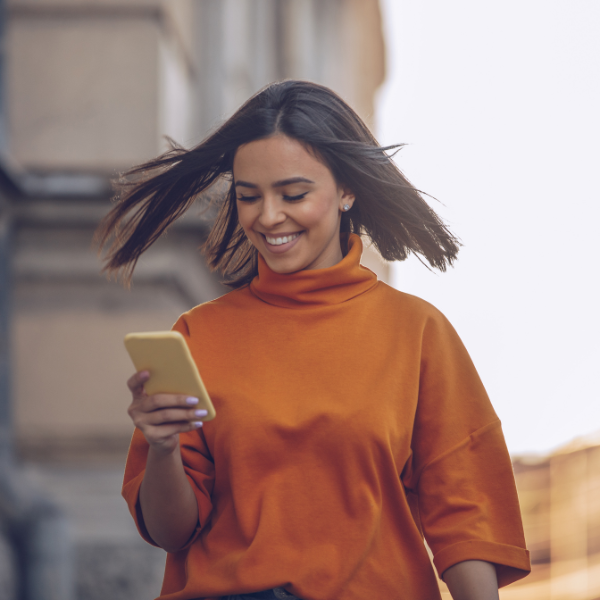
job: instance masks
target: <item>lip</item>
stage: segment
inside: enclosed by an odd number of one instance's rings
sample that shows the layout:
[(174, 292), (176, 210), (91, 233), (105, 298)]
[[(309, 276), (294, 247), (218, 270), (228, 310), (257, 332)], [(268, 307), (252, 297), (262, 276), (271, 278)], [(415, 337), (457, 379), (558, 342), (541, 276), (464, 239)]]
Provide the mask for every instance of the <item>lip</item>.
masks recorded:
[(297, 232), (285, 232), (274, 234), (269, 234), (269, 237), (283, 237), (291, 235), (298, 233), (299, 235), (293, 240), (284, 244), (278, 245), (273, 245), (267, 242), (266, 238), (266, 234), (259, 232), (263, 239), (264, 244), (268, 251), (274, 254), (280, 254), (284, 253), (292, 248), (301, 238), (304, 232), (303, 231)]

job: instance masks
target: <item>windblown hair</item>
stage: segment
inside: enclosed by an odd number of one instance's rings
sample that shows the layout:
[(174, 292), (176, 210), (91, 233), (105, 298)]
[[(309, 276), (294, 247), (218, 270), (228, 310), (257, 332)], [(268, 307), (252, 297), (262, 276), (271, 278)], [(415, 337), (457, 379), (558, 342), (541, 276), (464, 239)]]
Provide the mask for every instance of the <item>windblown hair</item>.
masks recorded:
[(210, 267), (221, 272), (230, 286), (239, 287), (249, 282), (257, 274), (257, 251), (246, 237), (238, 221), (232, 169), (235, 153), (241, 145), (278, 134), (282, 134), (299, 141), (330, 169), (336, 181), (354, 194), (355, 202), (348, 212), (342, 213), (341, 231), (367, 235), (385, 260), (404, 260), (411, 252), (423, 258), (433, 267), (443, 271), (456, 257), (460, 244), (439, 217), (395, 165), (388, 153), (402, 145), (381, 147), (357, 114), (337, 94), (325, 87), (311, 82), (290, 80), (269, 85), (248, 100), (235, 114), (197, 146), (189, 150), (175, 145), (166, 153), (128, 171), (121, 180), (117, 204), (102, 221), (95, 235), (101, 249), (109, 246), (104, 271), (119, 274), (129, 283), (139, 256), (197, 199), (208, 195), (203, 192), (224, 178), (232, 182), (218, 201), (218, 214), (203, 249)]

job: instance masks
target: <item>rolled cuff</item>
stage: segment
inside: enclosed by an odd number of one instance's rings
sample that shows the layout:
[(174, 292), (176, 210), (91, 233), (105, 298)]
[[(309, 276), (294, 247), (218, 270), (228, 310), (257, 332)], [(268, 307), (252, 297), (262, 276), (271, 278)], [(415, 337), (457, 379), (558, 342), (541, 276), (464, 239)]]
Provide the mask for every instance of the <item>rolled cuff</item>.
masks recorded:
[(142, 482), (144, 477), (145, 471), (143, 471), (124, 485), (122, 491), (122, 495), (126, 501), (130, 512), (134, 520), (137, 529), (142, 538), (151, 545), (159, 547), (149, 534), (145, 526), (139, 502), (139, 495)]
[(526, 576), (531, 571), (529, 552), (521, 547), (492, 542), (477, 540), (459, 542), (447, 547), (436, 554), (433, 560), (438, 573), (441, 579), (445, 570), (460, 562), (468, 560), (479, 560), (493, 563), (496, 567), (499, 588), (505, 586)]
[[(122, 494), (128, 505), (129, 510), (134, 520), (137, 529), (142, 538), (147, 542), (153, 546), (160, 547), (151, 537), (146, 528), (141, 510), (139, 499), (141, 484), (143, 480), (145, 471), (144, 471), (130, 481), (123, 487)], [(206, 502), (206, 496), (199, 490), (191, 476), (186, 471), (186, 476), (191, 487), (195, 495), (198, 508), (197, 510), (199, 516), (196, 528), (186, 544), (177, 551), (186, 550), (197, 538), (202, 528), (202, 512), (201, 508)], [(210, 513), (210, 507), (207, 512)]]
[[(196, 498), (197, 506), (198, 519), (196, 527), (194, 531), (187, 542), (179, 551), (187, 550), (192, 545), (199, 535), (209, 515), (213, 505), (209, 505), (204, 511), (203, 509), (206, 503), (206, 497), (198, 488), (193, 479), (187, 471), (186, 468), (186, 476)], [(206, 514), (202, 513), (206, 512)]]

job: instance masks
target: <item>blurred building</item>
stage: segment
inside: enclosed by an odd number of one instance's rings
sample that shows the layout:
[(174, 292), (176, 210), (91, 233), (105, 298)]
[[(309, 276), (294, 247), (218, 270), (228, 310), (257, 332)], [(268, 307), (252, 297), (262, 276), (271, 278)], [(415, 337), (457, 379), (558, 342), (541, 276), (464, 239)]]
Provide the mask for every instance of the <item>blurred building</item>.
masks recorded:
[[(130, 399), (124, 384), (132, 370), (121, 341), (126, 332), (169, 328), (181, 312), (226, 291), (208, 270), (198, 249), (206, 235), (211, 221), (192, 209), (140, 261), (131, 291), (105, 279), (91, 242), (95, 227), (110, 207), (110, 181), (116, 174), (165, 150), (165, 134), (188, 146), (198, 142), (242, 102), (268, 82), (285, 78), (311, 79), (334, 88), (373, 126), (373, 97), (384, 76), (384, 46), (378, 0), (38, 0), (5, 0), (4, 35), (4, 117), (6, 128), (1, 216), (10, 233), (12, 284), (11, 356), (13, 440), (32, 480), (51, 492), (72, 518), (79, 599), (153, 598), (164, 556), (137, 539), (119, 494), (122, 466), (132, 428), (125, 411)], [(372, 253), (365, 256), (366, 263), (386, 279), (386, 266)], [(7, 562), (0, 543), (0, 581)]]
[[(118, 172), (154, 156), (166, 148), (165, 134), (184, 144), (194, 144), (266, 83), (283, 78), (311, 79), (333, 87), (373, 124), (373, 94), (384, 78), (384, 52), (377, 0), (130, 0), (10, 0), (7, 17), (7, 107), (10, 156), (19, 171), (24, 197), (15, 202), (14, 393), (17, 440), (22, 455), (31, 458), (125, 449), (132, 427), (124, 410), (128, 397), (124, 384), (132, 368), (120, 342), (126, 331), (168, 329), (182, 311), (225, 292), (206, 268), (198, 251), (210, 223), (192, 212), (141, 260), (130, 292), (99, 276), (99, 263), (90, 247), (93, 231), (108, 207), (109, 179)], [(385, 278), (383, 262), (376, 265)]]
[[(500, 600), (600, 600), (600, 434), (589, 438), (577, 440), (547, 456), (514, 457), (513, 463), (527, 545), (531, 555), (532, 571), (527, 577), (500, 590)], [(443, 600), (451, 600), (451, 596), (445, 584), (439, 581)]]
[(501, 593), (501, 600), (598, 600), (600, 596), (600, 435), (590, 439), (577, 440), (545, 458), (523, 458), (513, 461), (524, 523), (526, 539), (531, 553), (533, 571), (527, 578), (510, 586)]

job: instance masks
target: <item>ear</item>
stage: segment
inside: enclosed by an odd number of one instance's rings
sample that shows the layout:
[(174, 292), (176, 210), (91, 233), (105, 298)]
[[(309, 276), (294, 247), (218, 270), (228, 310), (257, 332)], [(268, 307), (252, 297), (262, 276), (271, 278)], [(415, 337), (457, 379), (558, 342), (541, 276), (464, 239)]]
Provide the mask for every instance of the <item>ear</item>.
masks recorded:
[(339, 210), (342, 212), (348, 212), (352, 207), (355, 201), (355, 196), (348, 188), (344, 187), (340, 187), (339, 190), (340, 193), (339, 198)]

